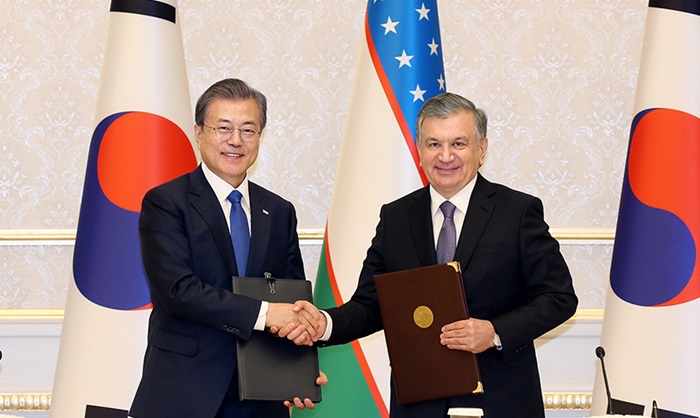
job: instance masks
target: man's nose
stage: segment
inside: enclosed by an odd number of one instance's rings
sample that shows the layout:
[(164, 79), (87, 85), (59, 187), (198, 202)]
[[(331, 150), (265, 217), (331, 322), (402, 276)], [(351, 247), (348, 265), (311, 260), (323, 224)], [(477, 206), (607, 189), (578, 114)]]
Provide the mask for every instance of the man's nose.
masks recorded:
[(227, 143), (234, 145), (239, 145), (243, 144), (243, 140), (242, 138), (240, 129), (235, 129), (231, 132), (231, 136), (227, 141)]
[(452, 147), (448, 144), (446, 144), (441, 146), (439, 153), (439, 157), (441, 161), (451, 161), (454, 157)]

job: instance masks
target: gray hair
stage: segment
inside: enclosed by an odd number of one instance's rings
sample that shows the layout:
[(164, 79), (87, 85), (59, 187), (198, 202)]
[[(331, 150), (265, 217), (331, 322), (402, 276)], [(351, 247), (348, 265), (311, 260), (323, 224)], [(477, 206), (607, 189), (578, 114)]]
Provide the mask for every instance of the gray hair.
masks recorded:
[(483, 110), (476, 107), (473, 102), (457, 94), (447, 92), (437, 95), (428, 100), (422, 107), (418, 114), (416, 126), (416, 139), (419, 144), (421, 140), (422, 130), (422, 124), (425, 118), (438, 118), (443, 119), (452, 116), (461, 111), (466, 111), (474, 115), (475, 123), (475, 132), (478, 144), (481, 144), (483, 140), (487, 135), (487, 116)]
[(259, 109), (260, 117), (261, 130), (265, 128), (267, 120), (267, 101), (265, 95), (259, 91), (251, 87), (243, 81), (239, 79), (228, 78), (217, 82), (211, 86), (201, 95), (196, 104), (195, 109), (195, 123), (200, 126), (203, 126), (211, 102), (217, 99), (232, 100), (243, 100), (254, 99)]

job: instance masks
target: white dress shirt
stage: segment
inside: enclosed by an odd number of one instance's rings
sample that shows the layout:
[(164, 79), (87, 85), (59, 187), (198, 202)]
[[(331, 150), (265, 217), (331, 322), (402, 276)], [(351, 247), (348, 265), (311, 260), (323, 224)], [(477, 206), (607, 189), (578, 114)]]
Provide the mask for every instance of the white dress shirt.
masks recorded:
[[(247, 175), (238, 188), (234, 188), (227, 182), (218, 176), (208, 168), (206, 164), (202, 163), (202, 168), (206, 179), (212, 188), (220, 204), (230, 230), (230, 215), (231, 203), (228, 199), (229, 194), (234, 190), (238, 191), (242, 194), (241, 205), (245, 213), (248, 224), (249, 235), (251, 231), (251, 215), (249, 192), (249, 183)], [(268, 301), (262, 301), (258, 317), (254, 325), (254, 329), (258, 331), (263, 331), (265, 327), (266, 317), (269, 305)]]

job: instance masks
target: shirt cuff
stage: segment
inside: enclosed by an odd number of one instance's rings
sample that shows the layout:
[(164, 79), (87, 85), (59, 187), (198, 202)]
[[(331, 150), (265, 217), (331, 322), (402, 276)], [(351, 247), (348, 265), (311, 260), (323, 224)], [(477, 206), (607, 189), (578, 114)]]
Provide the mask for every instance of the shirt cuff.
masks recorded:
[(268, 311), (269, 305), (268, 301), (261, 301), (260, 311), (259, 311), (257, 319), (254, 325), (254, 330), (259, 331), (265, 331), (266, 316)]
[(493, 342), (495, 346), (496, 349), (500, 351), (501, 349), (502, 351), (502, 345), (500, 337), (497, 333), (494, 333)]
[(329, 314), (325, 311), (324, 310), (320, 310), (320, 311), (326, 318), (326, 326), (324, 334), (318, 339), (321, 341), (327, 341), (329, 340), (332, 333), (333, 324), (332, 319)]

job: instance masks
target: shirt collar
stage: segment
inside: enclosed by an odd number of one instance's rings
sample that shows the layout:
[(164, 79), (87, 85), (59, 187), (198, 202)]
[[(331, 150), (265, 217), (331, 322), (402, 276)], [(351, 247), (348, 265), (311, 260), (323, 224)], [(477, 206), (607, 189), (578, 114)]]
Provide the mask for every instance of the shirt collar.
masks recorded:
[(471, 196), (475, 186), (477, 176), (476, 176), (458, 192), (449, 199), (447, 199), (438, 193), (431, 184), (429, 187), (431, 202), (431, 215), (435, 216), (440, 209), (440, 205), (447, 200), (454, 204), (461, 213), (466, 214)]
[(210, 170), (206, 164), (202, 163), (201, 165), (205, 177), (214, 191), (218, 201), (221, 203), (225, 202), (232, 190), (237, 190), (243, 195), (242, 202), (248, 207), (250, 207), (249, 190), (249, 183), (247, 175), (238, 188), (234, 188), (227, 182)]

